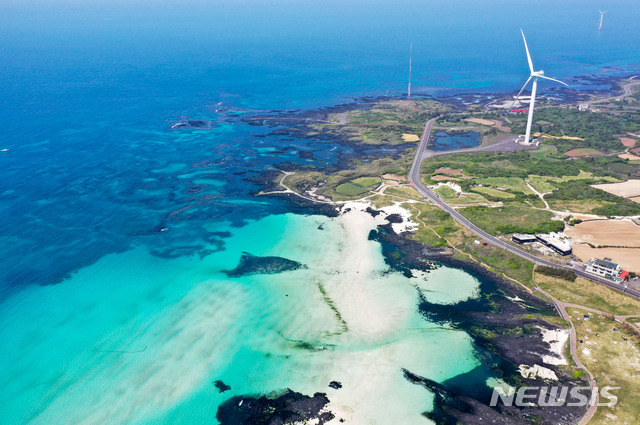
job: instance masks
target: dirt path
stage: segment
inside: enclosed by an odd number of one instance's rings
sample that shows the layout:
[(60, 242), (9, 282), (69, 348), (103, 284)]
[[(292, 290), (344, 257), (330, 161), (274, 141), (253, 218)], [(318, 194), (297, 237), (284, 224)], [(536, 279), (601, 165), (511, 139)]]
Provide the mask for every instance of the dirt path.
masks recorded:
[(284, 181), (287, 176), (295, 174), (292, 172), (282, 171), (283, 175), (278, 184), (285, 189), (284, 190), (278, 191), (260, 192), (259, 195), (287, 194), (291, 194), (313, 202), (318, 203), (334, 204), (335, 203), (329, 200), (319, 199), (315, 196), (306, 196), (294, 191), (284, 184)]
[(583, 417), (578, 423), (578, 425), (584, 425), (588, 423), (596, 413), (599, 400), (599, 394), (597, 390), (597, 382), (591, 371), (584, 365), (578, 356), (577, 343), (577, 336), (574, 323), (567, 311), (567, 307), (573, 307), (580, 308), (591, 311), (588, 307), (580, 306), (574, 304), (570, 304), (560, 301), (536, 285), (534, 290), (545, 296), (553, 302), (557, 310), (563, 318), (565, 320), (570, 324), (570, 332), (569, 343), (570, 353), (577, 367), (582, 369), (589, 375), (589, 382), (592, 392), (596, 392), (596, 397), (593, 403)]
[(545, 210), (551, 210), (549, 205), (545, 199), (544, 196), (546, 194), (551, 192), (543, 193), (541, 193), (536, 190), (529, 182), (530, 181), (525, 180), (526, 185), (540, 198), (545, 205)]
[[(593, 313), (608, 316), (613, 316), (615, 320), (621, 323), (626, 323), (633, 327), (637, 333), (640, 333), (640, 327), (634, 323), (626, 320), (630, 318), (637, 318), (639, 315), (614, 315), (589, 307), (572, 303), (566, 303), (559, 300), (540, 288), (536, 285), (534, 290), (545, 296), (553, 302), (557, 310), (561, 315), (570, 325), (570, 336), (569, 340), (571, 356), (578, 367), (583, 369), (589, 375), (589, 383), (592, 390), (597, 387), (597, 381), (591, 372), (582, 362), (578, 356), (577, 337), (574, 324), (567, 310), (569, 308), (574, 308)], [(596, 390), (597, 397), (594, 403), (589, 409), (578, 423), (578, 425), (584, 425), (588, 423), (596, 413), (600, 396)]]

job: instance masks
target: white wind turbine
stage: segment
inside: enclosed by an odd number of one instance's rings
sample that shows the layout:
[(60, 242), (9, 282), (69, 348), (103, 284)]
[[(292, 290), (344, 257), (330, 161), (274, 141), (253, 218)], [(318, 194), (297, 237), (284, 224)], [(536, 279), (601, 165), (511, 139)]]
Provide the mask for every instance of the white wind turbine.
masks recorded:
[(603, 18), (604, 14), (608, 11), (601, 12), (603, 11), (599, 11), (600, 15), (599, 25), (598, 30), (601, 30), (603, 25)]
[(525, 46), (530, 71), (530, 75), (528, 79), (525, 83), (516, 97), (516, 101), (520, 96), (520, 95), (529, 82), (533, 79), (531, 95), (528, 116), (525, 139), (523, 144), (529, 144), (535, 99), (537, 87), (538, 78), (541, 78), (557, 82), (568, 86), (568, 84), (556, 79), (545, 76), (543, 70), (538, 71), (534, 71), (533, 65), (525, 37), (523, 31), (521, 30)]

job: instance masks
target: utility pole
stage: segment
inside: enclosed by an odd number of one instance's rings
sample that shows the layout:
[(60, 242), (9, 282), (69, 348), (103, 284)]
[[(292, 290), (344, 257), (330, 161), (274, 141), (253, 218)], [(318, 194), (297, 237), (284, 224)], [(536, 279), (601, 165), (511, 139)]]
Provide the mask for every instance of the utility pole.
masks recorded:
[(411, 81), (412, 61), (412, 42), (410, 45), (410, 54), (409, 69), (408, 88), (408, 100), (412, 99), (411, 98)]

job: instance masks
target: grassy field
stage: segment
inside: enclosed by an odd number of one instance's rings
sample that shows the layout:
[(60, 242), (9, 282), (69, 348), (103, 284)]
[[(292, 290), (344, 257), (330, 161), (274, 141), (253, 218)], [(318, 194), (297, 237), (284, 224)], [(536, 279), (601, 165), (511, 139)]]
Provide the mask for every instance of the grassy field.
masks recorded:
[(549, 155), (553, 155), (558, 153), (556, 147), (550, 144), (544, 143), (539, 146), (539, 149), (530, 152), (531, 157), (540, 160), (551, 160), (558, 161), (558, 160), (549, 156)]
[(401, 198), (405, 198), (417, 200), (424, 200), (424, 197), (415, 191), (412, 187), (408, 186), (400, 186), (398, 187), (387, 187), (384, 191), (385, 195), (397, 196)]
[(514, 194), (501, 190), (485, 187), (475, 187), (470, 190), (480, 193), (488, 195), (496, 198), (511, 199), (517, 197)]
[[(637, 395), (640, 391), (640, 384), (637, 378), (640, 368), (640, 346), (637, 335), (621, 327), (620, 324), (606, 317), (575, 308), (569, 308), (568, 312), (575, 326), (577, 339), (584, 342), (578, 342), (578, 355), (587, 368), (592, 372), (600, 388), (606, 386), (621, 387), (610, 392), (619, 398), (614, 406), (600, 406), (589, 424), (610, 425), (637, 424), (640, 417), (640, 405), (637, 401)], [(582, 319), (585, 314), (589, 315), (589, 320)], [(600, 399), (603, 403), (609, 400)]]
[(379, 178), (375, 177), (361, 177), (356, 179), (346, 182), (337, 186), (335, 190), (339, 194), (347, 196), (356, 196), (361, 195), (375, 189), (379, 186), (381, 182)]
[(434, 191), (441, 197), (444, 198), (455, 198), (458, 196), (458, 192), (454, 189), (448, 186), (444, 185), (439, 187)]
[(548, 276), (539, 273), (535, 273), (535, 282), (543, 289), (555, 297), (564, 302), (577, 304), (603, 311), (610, 314), (625, 315), (638, 314), (640, 311), (640, 302), (630, 297), (586, 279), (578, 277), (574, 283), (566, 280)]
[(545, 198), (548, 202), (551, 208), (558, 211), (567, 211), (575, 213), (579, 213), (590, 214), (596, 208), (603, 206), (605, 204), (601, 201), (593, 200), (560, 200)]
[(558, 188), (549, 183), (548, 179), (543, 177), (537, 176), (529, 176), (529, 182), (534, 189), (541, 193), (546, 193), (551, 192)]
[(485, 178), (480, 178), (475, 180), (475, 183), (480, 185), (493, 187), (515, 192), (521, 192), (525, 194), (534, 194), (531, 190), (526, 184), (522, 178), (514, 177), (489, 177)]
[(535, 228), (540, 225), (551, 220), (554, 215), (552, 212), (522, 207), (512, 206), (494, 207), (493, 208), (485, 207), (477, 207), (461, 209), (460, 213), (487, 232), (491, 234), (496, 234), (501, 233), (500, 228), (507, 225)]
[(501, 248), (488, 245), (474, 244), (478, 237), (464, 229), (445, 212), (432, 204), (404, 204), (417, 214), (412, 217), (421, 225), (411, 238), (433, 246), (445, 246), (449, 244), (459, 250), (457, 257), (466, 260), (470, 260), (469, 254), (475, 259), (479, 260), (488, 265), (490, 270), (498, 274), (504, 274), (525, 284), (531, 284), (533, 264), (526, 260), (506, 252)]
[(456, 222), (446, 213), (445, 213), (437, 207), (427, 204), (412, 204), (406, 205), (415, 215), (412, 217), (419, 223), (419, 227), (411, 237), (420, 242), (432, 246), (442, 247), (447, 245), (447, 241), (434, 229), (438, 228), (444, 234), (449, 234), (453, 229), (457, 230), (458, 226)]
[(447, 198), (446, 201), (448, 203), (455, 206), (482, 206), (489, 205), (493, 204), (481, 195), (477, 193), (464, 193), (459, 196), (455, 198)]
[(501, 248), (490, 245), (477, 245), (472, 241), (478, 238), (474, 236), (467, 240), (464, 244), (457, 246), (460, 250), (471, 255), (475, 258), (485, 263), (488, 267), (488, 269), (498, 274), (503, 274), (524, 284), (528, 285), (532, 283), (532, 277), (533, 263), (520, 257), (507, 252)]

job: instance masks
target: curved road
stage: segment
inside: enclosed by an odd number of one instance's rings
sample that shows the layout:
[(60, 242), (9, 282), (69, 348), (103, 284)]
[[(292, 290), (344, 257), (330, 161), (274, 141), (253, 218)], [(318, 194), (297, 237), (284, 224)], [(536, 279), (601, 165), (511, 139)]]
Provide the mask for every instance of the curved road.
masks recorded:
[[(620, 100), (631, 95), (632, 93), (632, 87), (640, 85), (640, 82), (632, 82), (623, 86), (623, 94), (613, 97), (607, 97), (584, 102), (583, 103), (589, 106), (593, 104), (607, 102)], [(635, 76), (631, 78), (635, 78)]]
[[(422, 195), (439, 207), (448, 213), (460, 224), (485, 240), (486, 242), (504, 249), (515, 255), (522, 257), (539, 265), (565, 269), (573, 271), (580, 277), (586, 278), (615, 290), (625, 293), (637, 299), (640, 299), (640, 292), (630, 289), (606, 279), (587, 273), (583, 270), (573, 268), (565, 266), (561, 266), (538, 257), (500, 240), (481, 229), (463, 216), (452, 207), (445, 202), (434, 192), (428, 189), (422, 182), (420, 178), (420, 170), (423, 160), (428, 157), (432, 156), (425, 148), (434, 124), (441, 117), (437, 117), (430, 120), (426, 123), (420, 143), (409, 173), (409, 181), (414, 188)], [(457, 151), (442, 152), (445, 153), (453, 153)]]

